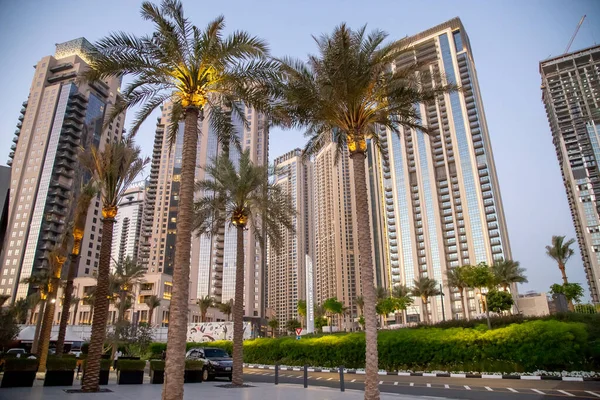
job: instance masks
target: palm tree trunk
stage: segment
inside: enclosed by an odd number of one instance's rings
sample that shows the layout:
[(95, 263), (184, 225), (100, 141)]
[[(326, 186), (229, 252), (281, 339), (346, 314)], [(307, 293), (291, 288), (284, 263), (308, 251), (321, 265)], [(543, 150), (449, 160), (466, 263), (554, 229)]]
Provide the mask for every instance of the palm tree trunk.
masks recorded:
[(57, 296), (58, 287), (60, 283), (60, 276), (65, 258), (60, 259), (62, 260), (57, 260), (55, 265), (52, 267), (50, 281), (49, 290), (47, 300), (48, 304), (44, 313), (44, 318), (40, 335), (39, 358), (38, 372), (45, 372), (51, 333), (55, 310), (55, 304)]
[(427, 323), (429, 322), (429, 314), (428, 309), (427, 298), (423, 298), (422, 296), (423, 310), (424, 322)]
[(106, 336), (106, 329), (109, 305), (109, 281), (110, 265), (113, 230), (117, 209), (115, 208), (103, 208), (102, 212), (103, 216), (103, 231), (100, 254), (100, 259), (98, 271), (97, 284), (93, 308), (94, 315), (94, 319), (92, 323), (92, 331), (89, 348), (86, 369), (81, 389), (85, 392), (97, 392), (99, 389), (99, 378), (101, 357), (103, 353), (103, 346)]
[(464, 316), (467, 321), (469, 318), (468, 311), (466, 307), (465, 308), (464, 290), (465, 289), (460, 289), (461, 306), (462, 306)]
[(564, 265), (561, 263), (559, 263), (559, 268), (561, 272), (563, 281), (564, 284), (568, 284), (568, 280), (566, 274), (566, 270), (565, 265)]
[(78, 254), (73, 254), (77, 246), (78, 246), (76, 237), (73, 247), (73, 251), (70, 255), (70, 260), (66, 286), (64, 290), (64, 294), (61, 317), (56, 347), (56, 354), (59, 355), (63, 354), (64, 342), (66, 334), (66, 328), (68, 324), (69, 311), (71, 306), (71, 302), (73, 289), (73, 283), (75, 276), (75, 267), (77, 262)]
[(76, 324), (76, 320), (78, 309), (79, 301), (74, 304), (73, 318), (72, 321), (72, 325), (74, 325)]
[(379, 400), (378, 375), (378, 355), (377, 342), (376, 297), (371, 248), (370, 214), (369, 210), (365, 172), (365, 154), (361, 152), (356, 152), (350, 155), (354, 179), (358, 235), (359, 262), (361, 277), (362, 294), (364, 298), (366, 342), (365, 389), (365, 400)]
[(237, 243), (236, 266), (235, 289), (235, 297), (233, 307), (234, 328), (233, 331), (233, 357), (232, 380), (233, 385), (239, 386), (243, 385), (243, 316), (244, 310), (243, 306), (244, 284), (244, 234), (243, 227), (237, 226), (236, 239)]
[(198, 135), (198, 128), (199, 110), (195, 108), (187, 108), (186, 111), (182, 155), (182, 162), (179, 197), (180, 196), (177, 220), (177, 231), (175, 249), (175, 260), (173, 274), (173, 291), (170, 306), (170, 314), (167, 344), (165, 372), (162, 400), (183, 400), (184, 372), (189, 292), (190, 262), (194, 191)]
[(151, 328), (152, 324), (153, 310), (155, 309), (151, 308), (150, 307), (148, 314), (148, 319), (147, 323)]
[(39, 340), (40, 334), (43, 318), (45, 307), (46, 301), (44, 300), (40, 300), (39, 307), (39, 309), (36, 321), (36, 327), (34, 335), (31, 353), (33, 354), (37, 354), (38, 352)]

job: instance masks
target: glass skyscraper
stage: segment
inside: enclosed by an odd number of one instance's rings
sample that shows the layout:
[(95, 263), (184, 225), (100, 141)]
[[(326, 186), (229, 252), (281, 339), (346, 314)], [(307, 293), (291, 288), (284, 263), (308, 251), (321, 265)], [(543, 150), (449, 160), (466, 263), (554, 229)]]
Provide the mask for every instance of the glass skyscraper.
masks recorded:
[(600, 303), (600, 224), (598, 199), (600, 195), (600, 171), (598, 166), (600, 156), (600, 45), (545, 60), (540, 62), (540, 72), (542, 79), (542, 98), (544, 102), (568, 199), (593, 303)]

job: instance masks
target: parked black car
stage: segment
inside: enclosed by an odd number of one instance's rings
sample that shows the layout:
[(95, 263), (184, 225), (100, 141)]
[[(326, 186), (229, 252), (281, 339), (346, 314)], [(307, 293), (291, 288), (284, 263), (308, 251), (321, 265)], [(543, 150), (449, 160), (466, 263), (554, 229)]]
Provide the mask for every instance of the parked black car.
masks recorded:
[(204, 347), (206, 348), (191, 348), (186, 354), (186, 359), (195, 360), (199, 360), (204, 362), (203, 374), (202, 379), (205, 381), (214, 379), (216, 377), (225, 377), (232, 381), (232, 359), (227, 352), (219, 348)]

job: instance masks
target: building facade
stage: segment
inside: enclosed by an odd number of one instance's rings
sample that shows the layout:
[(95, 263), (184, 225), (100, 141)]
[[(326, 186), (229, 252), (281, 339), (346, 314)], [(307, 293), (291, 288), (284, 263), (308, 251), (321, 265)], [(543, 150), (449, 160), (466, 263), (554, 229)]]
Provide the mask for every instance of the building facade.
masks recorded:
[(542, 94), (563, 179), (592, 299), (594, 303), (600, 303), (600, 224), (598, 199), (600, 195), (600, 171), (598, 165), (600, 161), (600, 45), (545, 60), (540, 62), (540, 72), (542, 79)]
[[(401, 129), (400, 135), (379, 127), (382, 138), (378, 179), (379, 190), (383, 195), (380, 200), (385, 208), (384, 230), (386, 252), (389, 256), (389, 286), (403, 284), (411, 288), (419, 277), (430, 277), (444, 286), (444, 307), (440, 296), (430, 299), (430, 321), (440, 321), (444, 318), (461, 318), (480, 309), (478, 298), (470, 290), (466, 303), (470, 310), (462, 310), (459, 293), (445, 286), (446, 271), (457, 266), (485, 262), (492, 265), (493, 261), (512, 258), (500, 191), (473, 56), (467, 34), (459, 19), (455, 18), (416, 35), (402, 40), (411, 47), (397, 59), (392, 68), (399, 69), (416, 61), (422, 64), (432, 77), (425, 85), (441, 85), (442, 81), (461, 86), (463, 90), (438, 96), (435, 102), (415, 106), (424, 124), (431, 131), (427, 134), (413, 129)], [(407, 323), (423, 320), (423, 307), (419, 298), (407, 311)]]
[(313, 217), (312, 186), (312, 163), (308, 160), (303, 160), (300, 149), (295, 149), (275, 159), (274, 164), (276, 172), (274, 180), (274, 184), (279, 186), (283, 194), (289, 197), (295, 214), (292, 220), (294, 232), (283, 230), (282, 248), (276, 250), (268, 242), (267, 251), (267, 272), (266, 307), (274, 311), (276, 317), (282, 325), (289, 320), (296, 319), (300, 320), (297, 309), (298, 300), (306, 300), (306, 254), (313, 258)]
[(114, 226), (113, 229), (113, 237), (111, 255), (111, 269), (117, 263), (129, 258), (136, 261), (138, 256), (143, 214), (143, 210), (146, 181), (132, 183), (125, 192), (119, 204)]
[[(35, 66), (35, 73), (27, 100), (23, 103), (13, 145), (9, 156), (12, 167), (7, 231), (3, 247), (5, 251), (1, 261), (0, 294), (11, 295), (11, 301), (26, 297), (30, 292), (29, 285), (21, 282), (39, 269), (47, 267), (47, 256), (58, 241), (65, 228), (74, 193), (76, 177), (79, 171), (77, 156), (80, 146), (95, 146), (102, 149), (106, 142), (119, 140), (122, 134), (123, 114), (104, 129), (105, 116), (117, 99), (121, 79), (112, 79), (102, 82), (83, 84), (76, 80), (81, 72), (88, 68), (87, 57), (92, 46), (86, 39), (81, 38), (56, 45), (56, 54), (41, 59)], [(80, 275), (91, 275), (98, 266), (101, 236), (100, 205), (99, 197), (93, 200), (89, 210), (78, 269)]]

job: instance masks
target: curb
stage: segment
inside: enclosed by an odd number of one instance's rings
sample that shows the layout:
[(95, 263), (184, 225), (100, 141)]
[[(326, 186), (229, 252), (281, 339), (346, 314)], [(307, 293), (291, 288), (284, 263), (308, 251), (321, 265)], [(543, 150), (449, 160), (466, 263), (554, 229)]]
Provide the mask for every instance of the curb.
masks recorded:
[[(600, 381), (600, 377), (583, 377), (553, 376), (547, 375), (543, 376), (537, 375), (512, 375), (490, 374), (445, 373), (425, 373), (378, 371), (378, 375), (397, 376), (442, 377), (478, 379), (476, 378), (489, 379), (502, 379), (525, 380), (550, 380), (575, 382), (592, 381)], [(309, 372), (334, 373), (338, 373), (339, 369), (335, 368), (331, 369), (327, 368), (316, 368), (310, 367), (306, 370)], [(265, 365), (243, 364), (244, 368), (274, 370), (275, 366)], [(344, 369), (344, 374), (350, 374), (365, 375), (365, 370)], [(279, 371), (302, 371), (303, 367), (280, 367)]]

